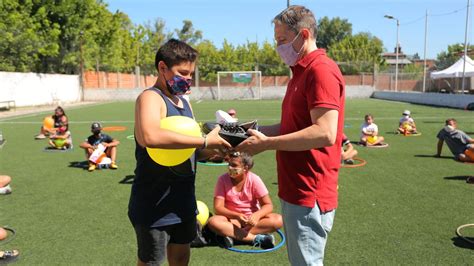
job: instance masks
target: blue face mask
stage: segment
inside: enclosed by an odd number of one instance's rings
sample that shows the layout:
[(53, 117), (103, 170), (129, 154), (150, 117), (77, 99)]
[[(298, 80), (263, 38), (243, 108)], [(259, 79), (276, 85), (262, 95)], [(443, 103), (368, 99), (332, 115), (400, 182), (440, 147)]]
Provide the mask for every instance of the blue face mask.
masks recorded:
[(181, 76), (177, 75), (174, 75), (172, 79), (168, 80), (166, 80), (167, 86), (170, 91), (173, 95), (183, 95), (190, 91), (190, 87), (192, 82), (192, 79), (187, 79)]

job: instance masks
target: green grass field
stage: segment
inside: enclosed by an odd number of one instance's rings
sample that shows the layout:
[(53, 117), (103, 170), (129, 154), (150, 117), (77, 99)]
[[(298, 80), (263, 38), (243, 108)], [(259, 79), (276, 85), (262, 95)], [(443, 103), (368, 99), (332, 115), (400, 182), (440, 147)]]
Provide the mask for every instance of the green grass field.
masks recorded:
[[(347, 100), (345, 133), (353, 140), (357, 140), (364, 114), (372, 112), (382, 134), (390, 145), (387, 149), (371, 149), (358, 147), (360, 157), (368, 162), (363, 168), (341, 169), (339, 180), (339, 206), (326, 251), (326, 264), (372, 264), (386, 265), (401, 264), (424, 265), (428, 264), (451, 265), (466, 265), (474, 263), (474, 247), (466, 244), (455, 235), (455, 229), (462, 224), (474, 223), (474, 185), (465, 183), (465, 176), (474, 175), (474, 165), (458, 163), (453, 160), (446, 145), (443, 149), (443, 158), (430, 157), (436, 152), (436, 135), (447, 117), (456, 117), (461, 129), (474, 135), (474, 117), (472, 112), (376, 100)], [(90, 264), (111, 264), (133, 265), (136, 260), (136, 239), (127, 216), (127, 208), (131, 184), (127, 180), (134, 175), (134, 141), (125, 138), (133, 133), (133, 118), (134, 102), (120, 102), (66, 109), (75, 147), (73, 151), (64, 153), (43, 152), (46, 141), (33, 140), (46, 113), (1, 120), (0, 125), (7, 142), (0, 151), (0, 173), (12, 176), (13, 194), (0, 197), (0, 225), (9, 225), (17, 230), (17, 236), (12, 242), (2, 245), (0, 249), (18, 248), (22, 253), (17, 265)], [(89, 135), (90, 122), (102, 121), (104, 126), (127, 126), (127, 131), (109, 133), (121, 141), (118, 153), (118, 170), (99, 170), (91, 173), (75, 166), (75, 162), (85, 161), (84, 154), (78, 145)], [(192, 103), (198, 121), (213, 121), (216, 109), (236, 108), (241, 122), (257, 118), (261, 124), (271, 124), (280, 121), (280, 101), (205, 101)], [(192, 249), (191, 265), (288, 265), (285, 247), (267, 254), (243, 254), (231, 252), (217, 247)], [(266, 152), (256, 156), (254, 172), (261, 176), (269, 189), (277, 212), (281, 209), (277, 194), (275, 152)], [(199, 166), (196, 187), (197, 197), (211, 207), (216, 178), (225, 171), (225, 167)], [(403, 109), (410, 109), (422, 135), (418, 137), (405, 137), (393, 134)], [(470, 236), (474, 236), (474, 230), (466, 230)]]

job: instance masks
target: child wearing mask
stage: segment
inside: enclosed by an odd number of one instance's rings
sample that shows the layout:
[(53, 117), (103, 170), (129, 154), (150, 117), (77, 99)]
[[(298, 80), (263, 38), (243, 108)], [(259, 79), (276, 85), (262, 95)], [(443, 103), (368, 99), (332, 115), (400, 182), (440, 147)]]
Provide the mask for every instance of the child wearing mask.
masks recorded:
[(263, 249), (274, 248), (275, 240), (271, 234), (283, 226), (282, 218), (280, 214), (273, 213), (273, 205), (265, 185), (259, 176), (250, 171), (253, 166), (253, 160), (251, 156), (245, 153), (233, 152), (228, 157), (228, 172), (220, 176), (215, 187), (214, 206), (215, 215), (210, 218), (208, 222), (208, 227), (217, 234), (223, 237), (225, 247), (232, 247), (234, 238), (236, 240), (250, 243)]

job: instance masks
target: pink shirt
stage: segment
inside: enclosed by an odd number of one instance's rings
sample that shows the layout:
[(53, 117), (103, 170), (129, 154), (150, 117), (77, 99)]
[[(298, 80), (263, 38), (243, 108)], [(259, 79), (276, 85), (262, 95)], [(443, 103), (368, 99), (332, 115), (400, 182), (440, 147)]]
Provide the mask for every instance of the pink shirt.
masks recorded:
[(221, 175), (218, 179), (215, 189), (215, 198), (221, 198), (225, 200), (224, 204), (227, 209), (247, 215), (249, 215), (260, 209), (258, 199), (268, 195), (268, 191), (265, 185), (259, 176), (251, 172), (248, 172), (247, 178), (240, 192), (235, 190), (230, 177), (228, 173)]

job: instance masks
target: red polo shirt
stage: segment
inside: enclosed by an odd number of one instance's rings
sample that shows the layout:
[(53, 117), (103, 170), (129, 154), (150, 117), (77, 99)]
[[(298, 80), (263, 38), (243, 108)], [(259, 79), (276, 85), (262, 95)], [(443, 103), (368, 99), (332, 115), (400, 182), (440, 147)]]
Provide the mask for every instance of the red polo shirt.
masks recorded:
[(280, 130), (281, 135), (287, 134), (301, 130), (312, 125), (310, 110), (317, 108), (324, 108), (333, 109), (339, 111), (336, 143), (332, 146), (298, 152), (284, 151), (276, 151), (277, 162), (279, 193), (280, 198), (292, 204), (314, 208), (316, 201), (322, 211), (326, 212), (337, 208), (337, 194), (338, 173), (340, 165), (341, 148), (344, 120), (345, 82), (337, 64), (326, 56), (325, 50), (317, 49), (298, 61), (296, 65), (292, 67), (293, 77), (290, 81), (282, 105), (282, 110)]

